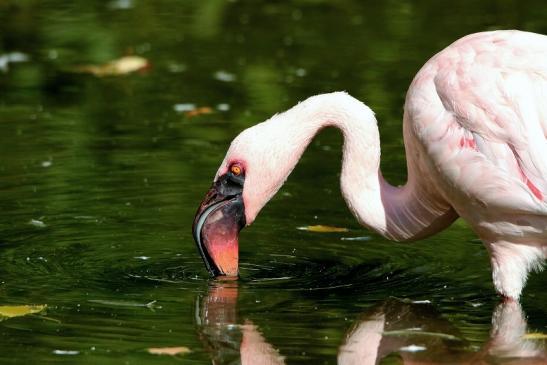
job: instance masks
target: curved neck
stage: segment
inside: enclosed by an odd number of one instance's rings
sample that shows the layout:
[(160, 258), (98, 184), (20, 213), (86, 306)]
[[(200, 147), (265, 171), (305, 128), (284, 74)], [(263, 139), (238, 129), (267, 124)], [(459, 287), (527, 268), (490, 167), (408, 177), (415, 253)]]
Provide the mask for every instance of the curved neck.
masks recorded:
[(297, 148), (293, 155), (296, 162), (317, 132), (326, 126), (333, 126), (340, 129), (344, 137), (343, 158), (341, 177), (341, 189), (348, 206), (359, 222), (387, 238), (395, 240), (410, 240), (424, 237), (435, 233), (449, 225), (457, 216), (448, 204), (443, 201), (440, 196), (433, 193), (432, 187), (422, 186), (410, 168), (407, 183), (402, 187), (391, 186), (383, 177), (380, 170), (380, 141), (376, 118), (369, 107), (344, 92), (338, 92), (311, 97), (284, 113), (273, 118), (287, 123), (286, 128), (299, 128), (298, 133), (290, 133), (296, 139), (290, 143)]

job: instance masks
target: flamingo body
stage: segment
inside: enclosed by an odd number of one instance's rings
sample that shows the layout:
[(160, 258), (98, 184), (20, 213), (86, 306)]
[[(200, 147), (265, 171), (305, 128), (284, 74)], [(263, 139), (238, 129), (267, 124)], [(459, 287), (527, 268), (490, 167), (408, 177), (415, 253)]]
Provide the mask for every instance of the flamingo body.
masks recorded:
[(470, 35), (459, 40), (429, 60), (416, 76), (409, 89), (405, 107), (405, 140), (414, 140), (424, 154), (416, 157), (416, 168), (422, 173), (431, 174), (441, 195), (464, 220), (468, 221), (489, 250), (492, 262), (494, 282), (499, 292), (505, 296), (518, 297), (530, 269), (541, 269), (547, 250), (547, 203), (545, 197), (547, 190), (547, 105), (545, 101), (547, 90), (547, 37), (537, 34), (515, 31), (498, 31)]
[[(332, 126), (340, 129), (344, 137), (341, 189), (348, 206), (360, 223), (392, 240), (405, 241), (420, 239), (443, 230), (459, 217), (467, 221), (484, 243), (490, 254), (495, 288), (504, 297), (518, 298), (530, 270), (540, 270), (547, 254), (547, 64), (547, 36), (517, 31), (495, 31), (469, 35), (457, 41), (430, 59), (416, 75), (407, 93), (404, 112), (403, 127), (409, 181), (402, 187), (393, 187), (384, 180), (380, 171), (380, 143), (376, 117), (367, 106), (345, 93), (341, 92), (313, 96), (290, 109), (244, 131), (234, 139), (215, 177), (215, 183), (229, 179), (233, 171), (245, 171), (239, 178), (244, 180), (241, 191), (246, 226), (251, 224), (260, 210), (282, 185), (317, 132), (323, 128)], [(203, 213), (206, 207), (202, 204), (196, 218), (208, 222)]]

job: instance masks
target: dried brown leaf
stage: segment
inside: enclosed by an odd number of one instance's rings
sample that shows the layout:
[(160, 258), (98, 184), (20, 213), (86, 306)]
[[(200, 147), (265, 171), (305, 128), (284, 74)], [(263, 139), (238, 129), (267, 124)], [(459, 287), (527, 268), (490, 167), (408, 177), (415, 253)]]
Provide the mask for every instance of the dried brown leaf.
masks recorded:
[(195, 117), (200, 115), (209, 114), (213, 113), (213, 109), (209, 107), (205, 106), (206, 107), (201, 107), (185, 112), (185, 116), (189, 118)]

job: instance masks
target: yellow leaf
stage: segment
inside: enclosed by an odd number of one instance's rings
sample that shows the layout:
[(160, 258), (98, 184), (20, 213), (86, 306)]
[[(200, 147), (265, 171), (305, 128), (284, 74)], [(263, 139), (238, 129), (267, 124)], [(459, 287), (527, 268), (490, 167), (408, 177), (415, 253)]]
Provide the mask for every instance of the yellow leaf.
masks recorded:
[(324, 233), (339, 232), (348, 232), (349, 230), (350, 229), (340, 227), (336, 227), (323, 225), (311, 225), (309, 226), (297, 227), (297, 229), (302, 230), (314, 232)]
[(150, 354), (161, 355), (168, 355), (173, 356), (177, 355), (190, 353), (191, 351), (189, 348), (182, 346), (178, 347), (174, 347), (154, 348), (149, 348), (148, 351)]
[(547, 340), (547, 334), (545, 333), (528, 333), (523, 336), (523, 339), (534, 340)]
[(0, 320), (8, 318), (23, 316), (27, 315), (32, 314), (38, 313), (44, 310), (48, 305), (21, 305), (19, 306), (0, 306)]

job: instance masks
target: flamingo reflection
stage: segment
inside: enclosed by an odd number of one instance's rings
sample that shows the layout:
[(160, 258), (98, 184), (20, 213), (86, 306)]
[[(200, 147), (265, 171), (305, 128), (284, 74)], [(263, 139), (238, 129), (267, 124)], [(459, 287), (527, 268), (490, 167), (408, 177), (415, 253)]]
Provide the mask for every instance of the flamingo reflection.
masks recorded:
[[(449, 320), (445, 319), (429, 304), (416, 304), (396, 299), (388, 299), (365, 313), (348, 333), (343, 344), (339, 348), (337, 360), (339, 365), (373, 365), (385, 362), (412, 365), (457, 364), (492, 364), (501, 363), (515, 365), (547, 364), (547, 352), (544, 342), (527, 337), (527, 323), (520, 305), (517, 301), (509, 300), (502, 302), (496, 307), (492, 316), (492, 328), (489, 340), (478, 350), (472, 350), (459, 331)], [(252, 365), (278, 365), (287, 364), (284, 358), (261, 334), (258, 327), (248, 320), (239, 320), (237, 311), (238, 283), (234, 282), (216, 282), (211, 285), (207, 297), (197, 299), (196, 319), (201, 340), (212, 358), (212, 364), (217, 365), (231, 364)]]
[(204, 298), (198, 298), (196, 313), (196, 321), (199, 327), (199, 333), (207, 351), (211, 354), (213, 365), (237, 364), (246, 365), (280, 365), (285, 364), (284, 359), (263, 337), (256, 326), (251, 321), (245, 321), (243, 325), (238, 323), (237, 308), (238, 287), (237, 281), (228, 281), (226, 282), (215, 282), (209, 288), (208, 295)]

